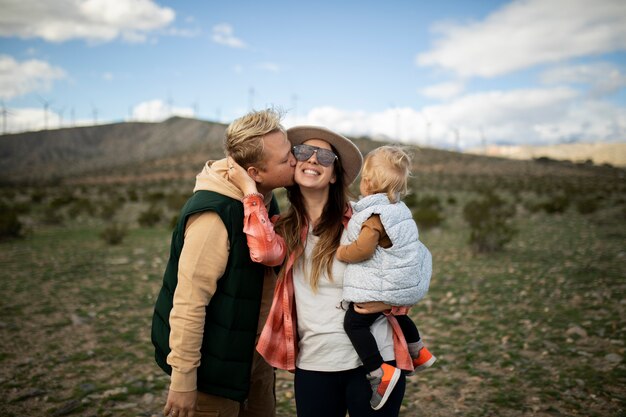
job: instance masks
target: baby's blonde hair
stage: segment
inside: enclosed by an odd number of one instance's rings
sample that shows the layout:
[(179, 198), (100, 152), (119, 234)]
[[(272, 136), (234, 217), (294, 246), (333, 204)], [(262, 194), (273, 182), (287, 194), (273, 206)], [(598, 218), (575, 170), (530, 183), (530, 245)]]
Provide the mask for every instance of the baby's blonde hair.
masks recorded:
[(411, 174), (411, 158), (402, 148), (397, 146), (386, 145), (375, 149), (365, 156), (362, 174), (362, 178), (368, 181), (368, 192), (372, 194), (381, 193), (385, 193), (392, 203), (398, 202), (402, 196), (406, 195), (408, 187), (408, 178)]
[(251, 165), (256, 165), (261, 169), (265, 168), (264, 164), (263, 149), (263, 137), (268, 134), (278, 130), (285, 132), (285, 130), (281, 124), (282, 112), (275, 109), (266, 109), (259, 111), (253, 111), (232, 122), (227, 128), (224, 144), (226, 155), (230, 155), (239, 164), (245, 168)]

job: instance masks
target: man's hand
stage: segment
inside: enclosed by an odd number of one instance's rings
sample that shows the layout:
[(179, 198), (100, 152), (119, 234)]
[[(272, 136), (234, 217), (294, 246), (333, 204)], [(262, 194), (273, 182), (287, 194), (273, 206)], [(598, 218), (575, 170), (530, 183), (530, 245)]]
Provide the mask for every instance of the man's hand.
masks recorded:
[(167, 401), (164, 410), (164, 416), (181, 417), (193, 417), (195, 413), (197, 395), (197, 391), (183, 392), (177, 392), (170, 389), (168, 395)]
[(227, 159), (228, 169), (228, 177), (230, 181), (234, 185), (242, 191), (244, 195), (256, 193), (258, 192), (257, 189), (256, 182), (250, 177), (248, 173), (245, 169), (235, 162), (233, 158), (229, 156)]
[(362, 314), (367, 314), (380, 313), (389, 310), (391, 310), (392, 306), (378, 301), (372, 301), (374, 302), (358, 303), (353, 304), (355, 312)]

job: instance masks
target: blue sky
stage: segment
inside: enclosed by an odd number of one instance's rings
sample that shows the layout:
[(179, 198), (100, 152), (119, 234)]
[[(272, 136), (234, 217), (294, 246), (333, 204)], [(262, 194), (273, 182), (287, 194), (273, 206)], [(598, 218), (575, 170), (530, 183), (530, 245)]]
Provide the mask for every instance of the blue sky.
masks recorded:
[(409, 143), (463, 149), (492, 144), (548, 144), (568, 142), (626, 141), (626, 2), (619, 0), (446, 1), (442, 2), (394, 1), (314, 2), (253, 1), (63, 0), (52, 2), (24, 0), (0, 0), (0, 98), (2, 102), (2, 132), (8, 132), (129, 120), (158, 121), (175, 114), (228, 123), (253, 108), (276, 106), (286, 111), (285, 125), (306, 124), (323, 125), (349, 135), (369, 135)]

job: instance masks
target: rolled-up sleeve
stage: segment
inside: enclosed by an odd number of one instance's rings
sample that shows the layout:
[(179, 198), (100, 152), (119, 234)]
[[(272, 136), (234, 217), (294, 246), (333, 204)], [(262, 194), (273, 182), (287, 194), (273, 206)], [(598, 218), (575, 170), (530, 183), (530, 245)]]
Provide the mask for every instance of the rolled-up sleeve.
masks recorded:
[(273, 224), (268, 217), (268, 213), (261, 194), (251, 194), (243, 197), (244, 213), (244, 230), (252, 261), (271, 267), (281, 265), (286, 255), (286, 245), (284, 239), (275, 232)]

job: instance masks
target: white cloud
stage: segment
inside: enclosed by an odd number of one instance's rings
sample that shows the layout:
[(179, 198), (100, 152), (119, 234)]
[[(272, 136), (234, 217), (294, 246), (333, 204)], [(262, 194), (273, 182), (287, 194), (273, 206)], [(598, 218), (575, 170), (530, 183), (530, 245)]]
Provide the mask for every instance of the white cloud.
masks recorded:
[(623, 140), (626, 134), (626, 110), (611, 103), (590, 99), (585, 99), (574, 89), (563, 87), (556, 88), (516, 90), (504, 92), (496, 91), (462, 96), (449, 103), (427, 107), (417, 110), (410, 108), (395, 108), (376, 113), (342, 110), (332, 107), (318, 107), (295, 119), (290, 116), (285, 119), (285, 126), (300, 124), (323, 125), (347, 135), (381, 137), (396, 141), (432, 146), (470, 148), (486, 143), (541, 144), (576, 141), (610, 141)]
[(234, 29), (230, 24), (226, 23), (222, 23), (213, 27), (213, 31), (212, 40), (216, 43), (227, 46), (235, 48), (245, 48), (246, 44), (240, 39), (234, 36)]
[(0, 55), (0, 98), (7, 100), (32, 92), (43, 92), (50, 89), (54, 81), (66, 78), (66, 72), (61, 68), (52, 66), (47, 62), (35, 59), (19, 62), (7, 55)]
[(90, 41), (110, 41), (119, 37), (130, 42), (145, 42), (148, 32), (165, 27), (174, 20), (175, 14), (172, 9), (159, 6), (151, 0), (64, 0), (48, 1), (26, 0), (2, 0), (2, 12), (0, 16), (0, 36), (9, 37), (16, 36), (22, 38), (40, 38), (52, 42), (61, 42), (73, 39), (84, 39)]
[(132, 121), (159, 122), (173, 116), (194, 117), (194, 109), (190, 107), (176, 107), (168, 105), (167, 103), (158, 99), (143, 102), (135, 106), (132, 110)]
[(581, 84), (590, 86), (590, 95), (598, 97), (613, 93), (626, 86), (626, 76), (614, 64), (603, 62), (584, 65), (561, 66), (550, 69), (544, 72), (541, 77), (543, 83), (552, 85), (557, 84)]
[(427, 97), (441, 100), (445, 100), (459, 95), (463, 91), (464, 87), (463, 83), (459, 82), (447, 82), (429, 86), (419, 91), (423, 95)]
[(3, 116), (0, 130), (1, 133), (15, 133), (27, 131), (32, 131), (48, 129), (56, 129), (64, 127), (86, 126), (93, 125), (93, 119), (89, 119), (71, 120), (68, 116), (68, 112), (63, 110), (57, 110), (50, 108), (46, 111), (42, 107), (36, 108), (6, 108), (7, 114), (5, 119)]
[(626, 3), (622, 0), (597, 0), (591, 3), (587, 0), (516, 0), (490, 15), (482, 21), (456, 25), (440, 25), (433, 30), (441, 35), (432, 50), (420, 54), (415, 58), (418, 66), (439, 66), (466, 77), (472, 76), (493, 77), (540, 64), (559, 62), (572, 58), (626, 49)]

